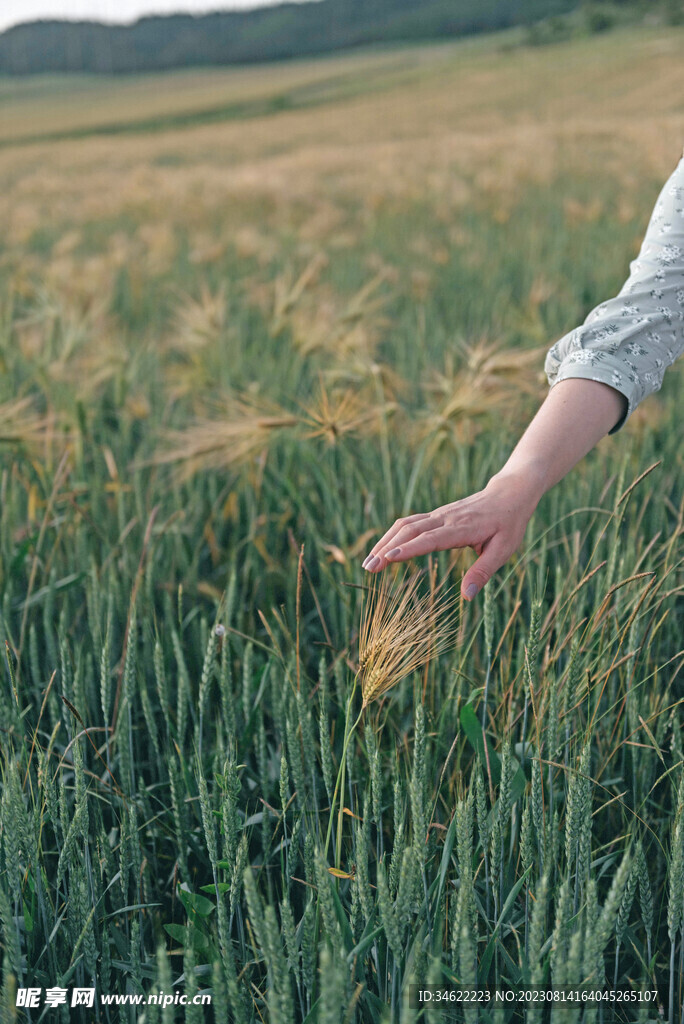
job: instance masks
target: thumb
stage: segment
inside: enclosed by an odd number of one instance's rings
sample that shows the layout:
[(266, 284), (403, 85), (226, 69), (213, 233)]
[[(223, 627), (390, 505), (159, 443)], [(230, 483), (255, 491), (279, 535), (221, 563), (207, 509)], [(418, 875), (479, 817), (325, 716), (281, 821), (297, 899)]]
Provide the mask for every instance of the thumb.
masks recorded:
[(472, 600), (490, 579), (493, 574), (505, 563), (511, 553), (505, 541), (497, 536), (490, 541), (478, 559), (466, 572), (461, 583), (461, 594), (468, 601)]

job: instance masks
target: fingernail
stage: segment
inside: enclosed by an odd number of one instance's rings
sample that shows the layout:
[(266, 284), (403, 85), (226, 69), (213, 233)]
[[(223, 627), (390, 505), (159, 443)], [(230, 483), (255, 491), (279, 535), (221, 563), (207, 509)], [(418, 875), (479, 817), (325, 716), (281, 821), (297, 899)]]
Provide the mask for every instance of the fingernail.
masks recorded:
[(476, 596), (478, 592), (478, 586), (474, 583), (472, 583), (467, 586), (465, 591), (465, 595), (468, 600), (472, 600)]
[(386, 558), (390, 559), (396, 557), (401, 553), (401, 547), (397, 547), (393, 549), (386, 553)]
[(380, 565), (380, 558), (377, 556), (372, 556), (363, 567), (368, 571), (372, 571)]
[(365, 557), (365, 558), (362, 563), (362, 568), (366, 569), (368, 564), (372, 559), (373, 557), (375, 557), (370, 554)]

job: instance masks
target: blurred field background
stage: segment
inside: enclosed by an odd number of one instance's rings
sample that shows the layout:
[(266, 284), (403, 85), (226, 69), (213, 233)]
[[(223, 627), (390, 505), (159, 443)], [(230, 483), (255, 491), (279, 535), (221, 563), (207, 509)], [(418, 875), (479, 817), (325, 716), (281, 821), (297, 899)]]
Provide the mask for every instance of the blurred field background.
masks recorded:
[[(522, 32), (277, 65), (127, 78), (31, 78), (0, 81), (0, 628), (6, 641), (0, 700), (2, 766), (0, 912), (3, 941), (2, 1020), (38, 1020), (15, 1006), (15, 986), (96, 985), (99, 992), (212, 991), (214, 1007), (52, 1012), (61, 1021), (439, 1021), (443, 1013), (410, 1008), (409, 983), (613, 984), (659, 992), (655, 1002), (531, 1010), (525, 1019), (558, 1022), (682, 1020), (684, 889), (684, 779), (681, 728), (683, 463), (679, 367), (668, 371), (664, 388), (542, 502), (519, 554), (473, 605), (460, 608), (456, 648), (367, 708), (346, 752), (345, 815), (333, 801), (358, 650), (364, 555), (396, 516), (433, 507), (481, 488), (502, 463), (547, 388), (542, 369), (547, 347), (623, 284), (659, 192), (684, 146), (684, 29), (639, 27), (533, 48)], [(453, 1020), (522, 1021), (516, 1008), (471, 1007)], [(452, 553), (434, 561), (456, 584), (473, 553)]]

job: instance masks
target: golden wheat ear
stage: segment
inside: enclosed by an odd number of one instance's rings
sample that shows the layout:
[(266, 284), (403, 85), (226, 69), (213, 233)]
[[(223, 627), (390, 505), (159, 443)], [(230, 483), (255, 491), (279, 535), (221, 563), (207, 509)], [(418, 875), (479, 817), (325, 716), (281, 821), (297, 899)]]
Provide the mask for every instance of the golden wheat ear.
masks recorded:
[(359, 670), (364, 708), (388, 691), (404, 677), (426, 665), (431, 660), (455, 645), (457, 634), (456, 630), (460, 601), (458, 591), (445, 580), (436, 585), (434, 574), (405, 570), (398, 579), (386, 574), (370, 586), (362, 618), (359, 648)]
[(32, 397), (25, 397), (0, 404), (0, 443), (4, 442), (22, 445), (31, 450), (49, 448), (56, 442), (63, 443), (69, 439), (68, 432), (59, 427), (53, 414), (43, 415), (37, 412)]
[(242, 396), (226, 396), (223, 412), (218, 407), (214, 418), (203, 417), (183, 430), (168, 430), (164, 436), (165, 446), (142, 465), (156, 465), (171, 464), (175, 466), (177, 481), (186, 482), (199, 472), (227, 470), (243, 464), (267, 449), (274, 436), (285, 430), (293, 430), (299, 426), (300, 419), (272, 403)]

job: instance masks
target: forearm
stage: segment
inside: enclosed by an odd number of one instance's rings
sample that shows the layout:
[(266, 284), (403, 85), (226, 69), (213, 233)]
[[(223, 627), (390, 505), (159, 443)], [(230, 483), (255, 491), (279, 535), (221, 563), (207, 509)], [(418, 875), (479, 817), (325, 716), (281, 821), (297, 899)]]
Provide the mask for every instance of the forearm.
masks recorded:
[(573, 378), (561, 381), (550, 390), (544, 402), (500, 472), (492, 480), (497, 482), (514, 477), (518, 479), (529, 495), (530, 502), (534, 508), (542, 495), (558, 482), (612, 429), (625, 413), (626, 400), (620, 392), (605, 384), (582, 378)]

